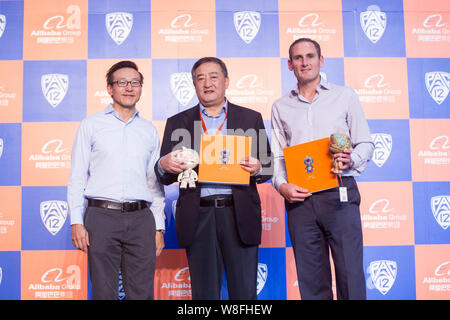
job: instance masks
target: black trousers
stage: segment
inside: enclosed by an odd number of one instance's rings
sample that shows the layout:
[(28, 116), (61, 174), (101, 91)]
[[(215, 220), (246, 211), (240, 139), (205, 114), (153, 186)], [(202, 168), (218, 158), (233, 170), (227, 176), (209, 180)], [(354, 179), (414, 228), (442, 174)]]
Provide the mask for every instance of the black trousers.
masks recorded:
[(88, 207), (85, 212), (84, 223), (88, 232), (90, 244), (88, 248), (88, 263), (92, 288), (92, 299), (97, 300), (118, 300), (119, 270), (121, 270), (123, 286), (126, 300), (148, 300), (153, 299), (154, 291), (154, 280), (156, 257), (155, 230), (155, 220), (149, 208), (136, 211), (123, 213), (118, 210), (113, 210), (94, 207)]
[(300, 294), (302, 299), (332, 299), (331, 273), (329, 250), (330, 248), (335, 266), (337, 293), (337, 299), (353, 299), (362, 300), (366, 299), (366, 291), (363, 264), (363, 246), (360, 213), (359, 209), (360, 195), (356, 182), (353, 177), (343, 177), (343, 183), (347, 188), (348, 202), (340, 202), (339, 189), (335, 188), (316, 193), (302, 202), (290, 204), (286, 201), (286, 206), (288, 217), (288, 226), (296, 263)]
[(201, 207), (199, 222), (194, 241), (186, 250), (189, 266), (193, 300), (219, 300), (222, 283), (223, 267), (225, 267), (229, 298), (231, 300), (257, 300), (257, 277), (258, 255), (258, 246), (247, 246), (242, 244), (238, 236), (233, 207), (218, 208), (210, 207)]

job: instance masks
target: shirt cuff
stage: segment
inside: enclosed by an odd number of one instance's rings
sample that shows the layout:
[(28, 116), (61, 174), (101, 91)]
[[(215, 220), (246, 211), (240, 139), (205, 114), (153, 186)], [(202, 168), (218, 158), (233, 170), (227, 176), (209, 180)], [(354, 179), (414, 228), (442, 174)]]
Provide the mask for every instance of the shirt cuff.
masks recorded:
[(71, 211), (70, 216), (71, 225), (78, 224), (84, 225), (83, 224), (83, 215), (81, 213), (77, 212), (72, 212)]
[(153, 214), (155, 221), (156, 230), (165, 230), (165, 218), (164, 213), (160, 214), (154, 213)]
[(160, 163), (161, 159), (161, 157), (157, 162), (157, 168), (158, 172), (161, 176), (165, 174), (166, 173), (162, 167)]

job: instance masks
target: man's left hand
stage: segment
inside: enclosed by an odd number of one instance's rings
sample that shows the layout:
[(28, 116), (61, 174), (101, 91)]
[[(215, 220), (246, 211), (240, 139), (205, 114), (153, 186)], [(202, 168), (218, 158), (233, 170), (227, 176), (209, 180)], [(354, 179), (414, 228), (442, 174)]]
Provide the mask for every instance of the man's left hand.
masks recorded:
[(352, 162), (351, 155), (352, 151), (351, 149), (347, 149), (342, 152), (337, 153), (333, 154), (333, 158), (337, 161), (340, 162), (340, 170), (347, 170), (352, 168)]
[(158, 231), (156, 231), (155, 239), (156, 245), (156, 256), (159, 256), (161, 253), (164, 247), (164, 237), (162, 232)]

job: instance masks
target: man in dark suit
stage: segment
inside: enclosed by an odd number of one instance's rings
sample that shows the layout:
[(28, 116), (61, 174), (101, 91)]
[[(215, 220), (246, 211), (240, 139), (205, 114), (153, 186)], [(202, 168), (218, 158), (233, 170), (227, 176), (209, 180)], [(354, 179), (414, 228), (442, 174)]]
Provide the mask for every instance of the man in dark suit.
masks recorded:
[(155, 171), (159, 181), (166, 185), (176, 182), (179, 174), (188, 168), (177, 156), (183, 147), (194, 149), (199, 153), (201, 134), (252, 135), (252, 157), (244, 158), (240, 163), (242, 168), (250, 173), (250, 185), (216, 185), (197, 182), (196, 188), (181, 189), (176, 207), (176, 227), (179, 246), (186, 249), (190, 272), (193, 299), (220, 299), (223, 267), (225, 266), (229, 299), (256, 299), (258, 256), (258, 246), (261, 241), (261, 206), (256, 184), (267, 181), (271, 177), (272, 165), (270, 148), (261, 114), (252, 110), (232, 104), (224, 96), (229, 83), (228, 73), (225, 65), (220, 59), (213, 57), (206, 57), (197, 61), (192, 68), (192, 77), (198, 99), (200, 103), (194, 107), (172, 116), (167, 120), (160, 154), (160, 160), (155, 166)]

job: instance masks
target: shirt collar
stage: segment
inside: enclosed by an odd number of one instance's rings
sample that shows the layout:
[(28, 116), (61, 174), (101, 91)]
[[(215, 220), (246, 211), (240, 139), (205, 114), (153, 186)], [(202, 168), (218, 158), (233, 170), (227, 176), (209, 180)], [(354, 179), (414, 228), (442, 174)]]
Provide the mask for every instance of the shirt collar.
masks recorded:
[[(322, 89), (330, 90), (330, 84), (325, 77), (321, 75), (321, 79), (319, 84), (316, 89), (318, 93)], [(298, 85), (297, 83), (294, 88), (290, 91), (290, 96), (293, 97), (297, 97), (299, 96)]]
[[(104, 113), (107, 114), (112, 114), (118, 118), (120, 119), (120, 118), (117, 112), (113, 107), (111, 103), (105, 108)], [(129, 120), (136, 118), (134, 117), (139, 117), (139, 112), (136, 108), (136, 111), (132, 118)]]
[(226, 111), (228, 106), (228, 102), (226, 98), (225, 97), (225, 102), (220, 111), (218, 115), (216, 116), (209, 116), (206, 111), (206, 108), (199, 102), (200, 109), (202, 114), (210, 118), (216, 118), (220, 117), (224, 114), (226, 114)]

